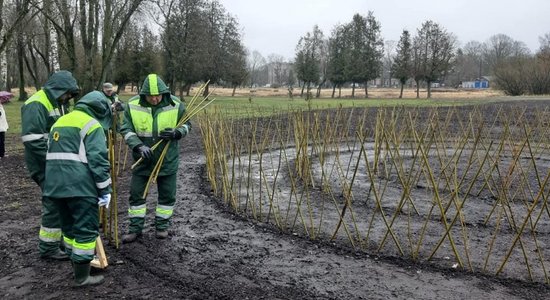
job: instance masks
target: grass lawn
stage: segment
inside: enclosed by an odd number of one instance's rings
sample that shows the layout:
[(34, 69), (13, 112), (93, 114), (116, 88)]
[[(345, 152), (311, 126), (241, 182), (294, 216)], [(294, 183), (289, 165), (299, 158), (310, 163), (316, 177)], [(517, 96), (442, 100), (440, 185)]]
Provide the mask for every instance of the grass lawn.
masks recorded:
[[(455, 106), (472, 105), (497, 101), (503, 101), (499, 98), (480, 98), (474, 99), (470, 98), (444, 99), (378, 99), (374, 98), (364, 99), (329, 99), (325, 98), (319, 99), (313, 99), (308, 102), (301, 98), (297, 98), (290, 100), (285, 97), (255, 97), (250, 101), (248, 97), (237, 97), (219, 96), (207, 109), (211, 111), (216, 110), (222, 112), (226, 116), (232, 116), (243, 117), (263, 115), (264, 116), (283, 111), (336, 108), (340, 106), (345, 107), (378, 107), (383, 106), (387, 107), (406, 106)], [(20, 135), (21, 125), (20, 107), (24, 103), (13, 99), (4, 106), (9, 125), (7, 136), (11, 136)], [(130, 95), (120, 95), (121, 100), (126, 101), (132, 96)], [(190, 101), (191, 97), (186, 97), (186, 101)]]

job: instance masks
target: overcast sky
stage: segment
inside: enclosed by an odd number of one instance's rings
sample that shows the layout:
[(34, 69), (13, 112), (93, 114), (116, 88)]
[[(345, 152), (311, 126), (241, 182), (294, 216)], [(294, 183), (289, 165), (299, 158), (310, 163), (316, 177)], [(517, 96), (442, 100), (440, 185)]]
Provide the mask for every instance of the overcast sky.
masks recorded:
[(245, 46), (251, 51), (258, 50), (266, 57), (272, 53), (280, 54), (289, 59), (294, 57), (295, 47), (300, 37), (312, 29), (315, 24), (319, 25), (325, 36), (329, 36), (335, 25), (349, 22), (356, 12), (366, 16), (368, 11), (373, 11), (376, 18), (381, 24), (381, 30), (384, 40), (398, 40), (403, 29), (409, 30), (413, 36), (424, 21), (433, 20), (458, 37), (459, 41), (462, 45), (471, 40), (485, 42), (490, 36), (500, 33), (506, 34), (515, 40), (522, 41), (533, 51), (539, 48), (539, 37), (550, 31), (550, 0), (382, 0), (219, 0), (230, 14), (237, 18), (241, 27)]

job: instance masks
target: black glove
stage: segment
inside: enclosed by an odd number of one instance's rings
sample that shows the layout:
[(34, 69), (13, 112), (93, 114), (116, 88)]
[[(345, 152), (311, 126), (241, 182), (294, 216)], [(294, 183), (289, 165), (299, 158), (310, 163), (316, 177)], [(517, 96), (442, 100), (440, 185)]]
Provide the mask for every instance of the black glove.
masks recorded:
[(159, 137), (165, 140), (178, 140), (182, 138), (182, 134), (178, 130), (169, 128), (166, 128), (160, 132)]
[(117, 112), (124, 111), (124, 106), (123, 108), (122, 102), (118, 101), (115, 101), (112, 105), (111, 107), (113, 112)]
[(140, 154), (143, 159), (149, 159), (153, 156), (153, 152), (151, 148), (150, 147), (145, 145), (140, 145), (142, 146), (138, 146), (137, 150)]

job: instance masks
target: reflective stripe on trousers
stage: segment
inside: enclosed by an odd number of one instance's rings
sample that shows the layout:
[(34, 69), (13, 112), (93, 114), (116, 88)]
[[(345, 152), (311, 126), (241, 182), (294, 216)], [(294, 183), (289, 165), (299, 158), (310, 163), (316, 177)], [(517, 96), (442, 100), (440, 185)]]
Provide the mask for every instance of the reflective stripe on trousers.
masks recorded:
[(39, 238), (41, 241), (49, 243), (54, 242), (59, 242), (61, 239), (62, 235), (61, 228), (49, 228), (42, 226), (41, 226), (39, 234)]

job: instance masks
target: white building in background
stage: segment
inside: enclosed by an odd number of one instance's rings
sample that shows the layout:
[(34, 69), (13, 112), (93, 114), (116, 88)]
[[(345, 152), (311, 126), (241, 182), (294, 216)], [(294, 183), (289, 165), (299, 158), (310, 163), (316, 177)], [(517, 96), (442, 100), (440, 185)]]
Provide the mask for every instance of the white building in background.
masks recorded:
[(489, 88), (490, 78), (487, 76), (483, 76), (480, 78), (475, 79), (477, 80), (471, 81), (463, 81), (461, 85), (462, 88), (471, 89), (485, 89)]

